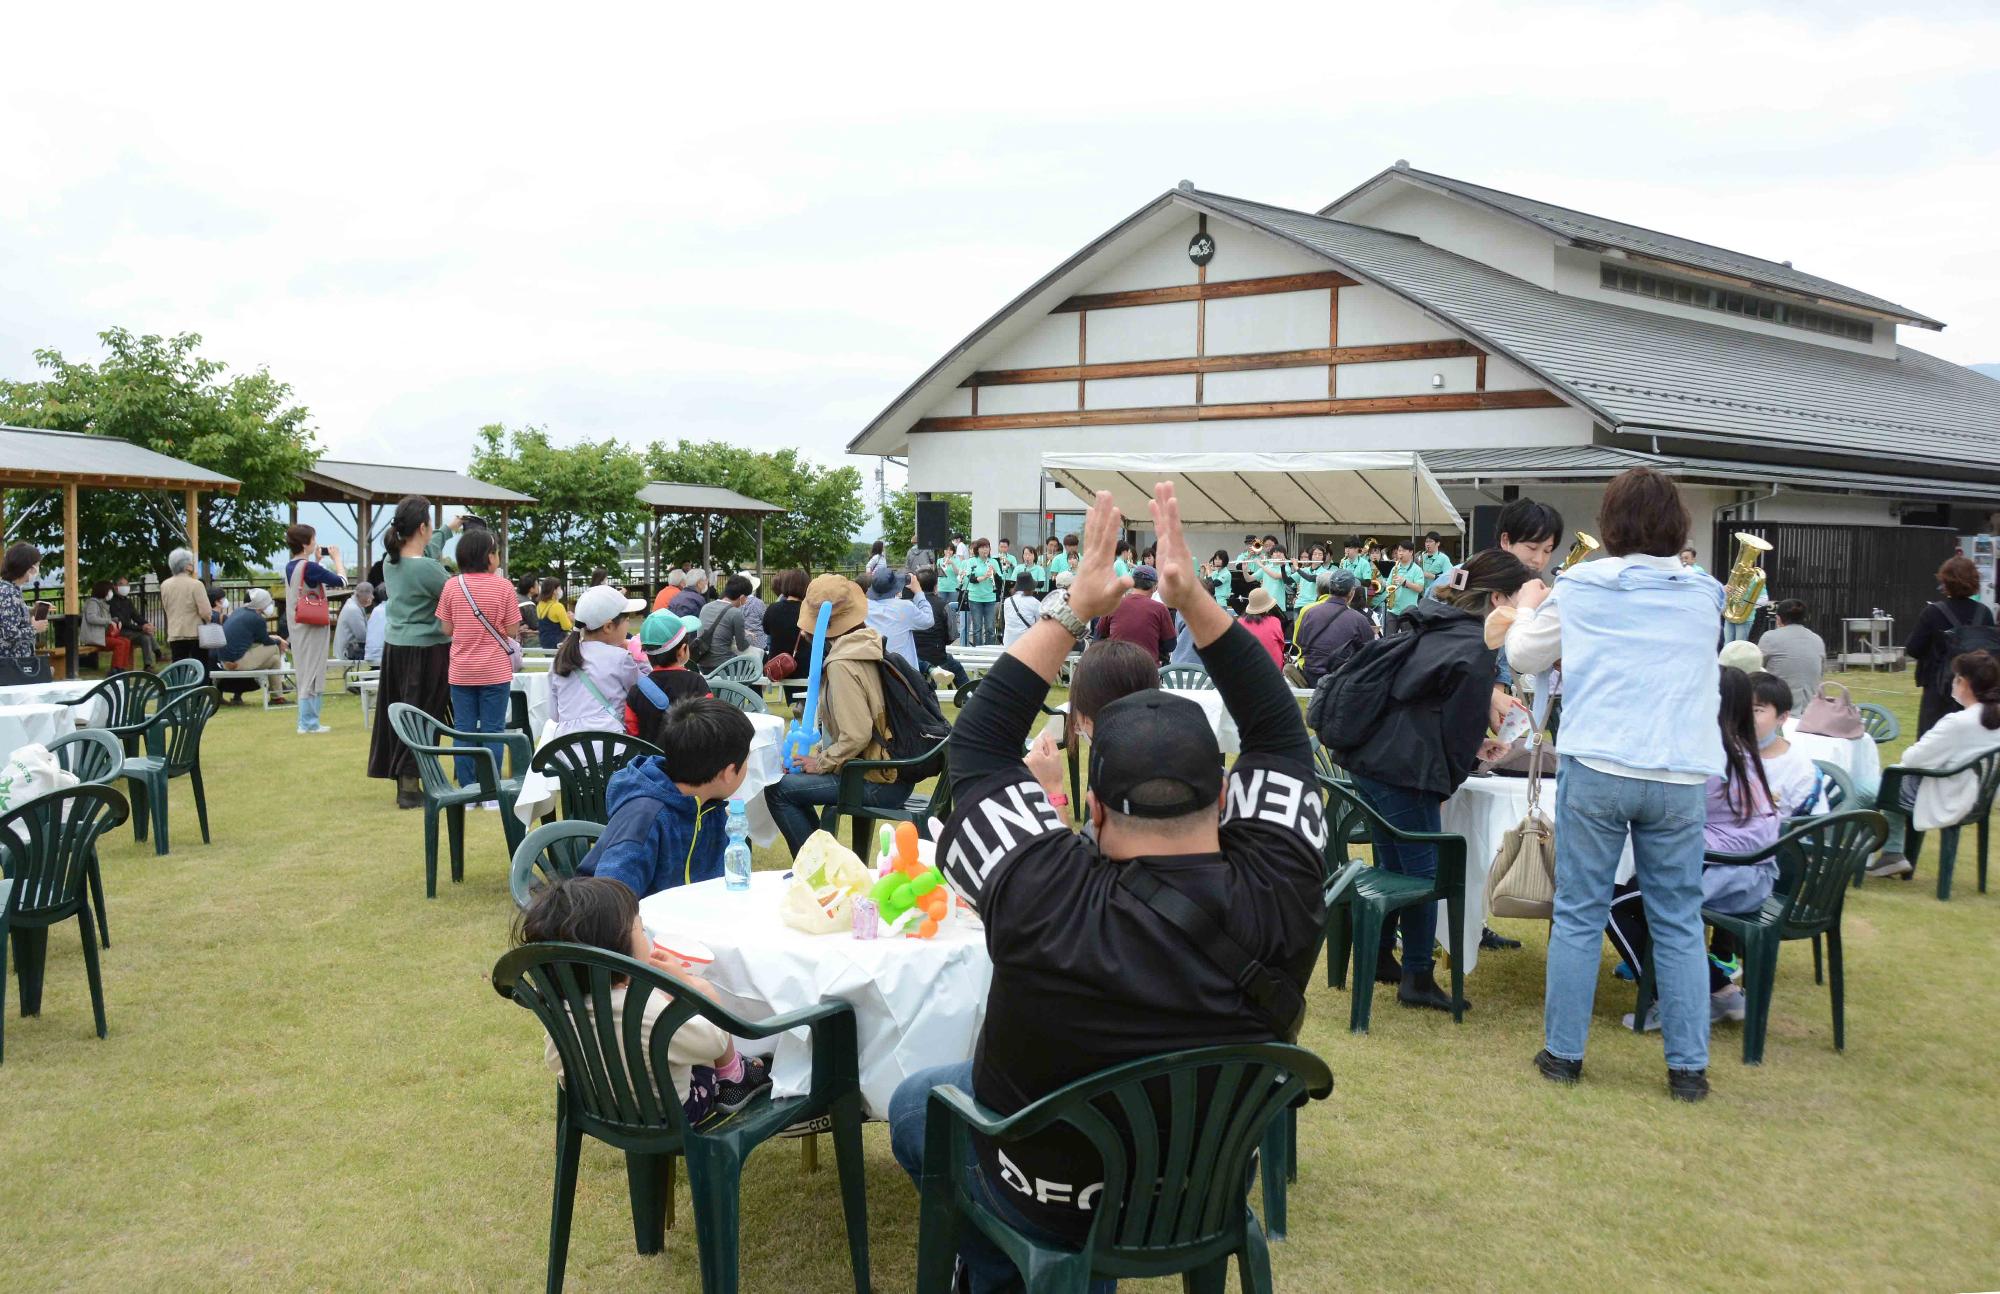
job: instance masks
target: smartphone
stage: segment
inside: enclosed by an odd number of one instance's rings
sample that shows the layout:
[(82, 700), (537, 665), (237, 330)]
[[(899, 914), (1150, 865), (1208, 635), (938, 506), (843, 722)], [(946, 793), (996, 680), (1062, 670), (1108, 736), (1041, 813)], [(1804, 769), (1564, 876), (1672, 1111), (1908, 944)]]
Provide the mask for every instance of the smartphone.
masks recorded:
[(318, 551), (319, 558), (326, 558), (330, 556), (330, 548), (325, 546), (321, 546)]

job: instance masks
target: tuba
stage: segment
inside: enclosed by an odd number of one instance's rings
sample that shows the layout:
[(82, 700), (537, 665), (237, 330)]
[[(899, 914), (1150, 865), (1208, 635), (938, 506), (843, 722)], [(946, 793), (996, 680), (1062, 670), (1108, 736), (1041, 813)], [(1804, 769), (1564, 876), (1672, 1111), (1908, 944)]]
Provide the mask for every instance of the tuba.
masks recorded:
[(1556, 569), (1559, 574), (1601, 550), (1601, 543), (1596, 537), (1577, 529), (1575, 539), (1567, 555)]
[(1774, 549), (1771, 542), (1751, 532), (1735, 532), (1734, 537), (1738, 545), (1736, 558), (1725, 586), (1724, 619), (1733, 624), (1742, 624), (1750, 620), (1765, 585), (1766, 575), (1758, 566), (1761, 555)]

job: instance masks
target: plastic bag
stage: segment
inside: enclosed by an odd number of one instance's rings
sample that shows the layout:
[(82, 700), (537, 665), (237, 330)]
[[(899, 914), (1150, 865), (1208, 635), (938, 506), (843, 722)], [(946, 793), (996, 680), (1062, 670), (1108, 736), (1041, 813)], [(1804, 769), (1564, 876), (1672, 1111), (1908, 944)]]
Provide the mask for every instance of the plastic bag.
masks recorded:
[(852, 929), (852, 899), (875, 881), (856, 855), (826, 832), (817, 830), (799, 850), (791, 879), (780, 901), (780, 916), (786, 925), (810, 934), (830, 934)]

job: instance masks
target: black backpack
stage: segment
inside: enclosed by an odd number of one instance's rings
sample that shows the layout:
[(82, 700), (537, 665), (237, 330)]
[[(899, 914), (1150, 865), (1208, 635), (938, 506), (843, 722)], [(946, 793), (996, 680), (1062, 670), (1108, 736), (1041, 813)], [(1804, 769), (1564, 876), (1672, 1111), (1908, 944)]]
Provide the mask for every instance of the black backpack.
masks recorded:
[[(913, 759), (931, 752), (952, 731), (929, 681), (897, 653), (886, 652), (878, 666), (889, 731), (885, 744), (892, 760)], [(911, 785), (937, 775), (943, 762), (941, 752), (937, 757), (896, 771), (898, 784)]]
[(1397, 676), (1423, 634), (1415, 622), (1402, 633), (1367, 642), (1322, 678), (1309, 705), (1308, 718), (1322, 745), (1337, 754), (1363, 746), (1378, 726)]
[(1952, 626), (1944, 635), (1948, 661), (1968, 652), (1986, 651), (2000, 657), (2000, 627), (1996, 627), (1992, 613), (1981, 605), (1971, 623), (1961, 623), (1947, 600), (1936, 604)]

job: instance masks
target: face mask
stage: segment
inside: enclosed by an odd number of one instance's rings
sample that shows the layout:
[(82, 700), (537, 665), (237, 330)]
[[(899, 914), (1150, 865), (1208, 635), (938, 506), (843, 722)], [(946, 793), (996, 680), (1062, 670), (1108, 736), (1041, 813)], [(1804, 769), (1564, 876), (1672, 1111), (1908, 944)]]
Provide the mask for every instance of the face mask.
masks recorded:
[(117, 595), (122, 596), (129, 594), (129, 585), (120, 584), (115, 587), (115, 591)]
[(1781, 727), (1774, 726), (1769, 733), (1759, 738), (1758, 745), (1760, 751), (1769, 748), (1781, 736)]

